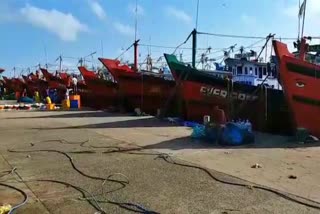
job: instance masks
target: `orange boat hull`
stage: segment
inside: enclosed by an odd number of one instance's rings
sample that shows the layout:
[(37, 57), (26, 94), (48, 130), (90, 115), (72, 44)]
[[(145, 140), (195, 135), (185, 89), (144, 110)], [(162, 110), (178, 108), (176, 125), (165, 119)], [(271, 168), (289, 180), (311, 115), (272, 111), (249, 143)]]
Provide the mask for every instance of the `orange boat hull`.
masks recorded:
[(280, 78), (286, 97), (287, 101), (289, 104), (296, 128), (305, 128), (314, 136), (320, 137), (320, 66), (310, 63), (295, 57), (289, 53), (286, 45), (278, 41), (274, 41), (274, 47), (280, 63)]
[(88, 106), (96, 108), (102, 108), (102, 109), (117, 105), (117, 84), (107, 80), (99, 79), (97, 75), (92, 71), (87, 70), (85, 67), (78, 67), (78, 68), (82, 75), (85, 81), (86, 86), (78, 87), (78, 88), (82, 94), (83, 93), (86, 97), (88, 101)]
[(174, 109), (166, 102), (170, 97), (175, 86), (175, 82), (173, 81), (167, 80), (159, 76), (148, 74), (142, 74), (142, 73), (133, 71), (132, 69), (125, 65), (120, 65), (120, 61), (100, 58), (99, 59), (102, 63), (108, 70), (119, 84), (119, 90), (120, 102), (125, 106), (128, 111), (132, 111), (136, 108), (140, 108), (143, 112), (154, 115), (157, 114), (158, 109)]

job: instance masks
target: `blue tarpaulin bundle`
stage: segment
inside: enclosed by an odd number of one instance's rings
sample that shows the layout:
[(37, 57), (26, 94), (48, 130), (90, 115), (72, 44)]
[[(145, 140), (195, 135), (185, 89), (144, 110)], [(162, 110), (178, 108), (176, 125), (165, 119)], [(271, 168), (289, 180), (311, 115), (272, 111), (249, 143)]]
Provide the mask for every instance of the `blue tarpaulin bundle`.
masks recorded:
[(219, 133), (220, 127), (218, 126), (206, 126), (205, 129), (205, 139), (211, 143), (215, 143), (218, 139), (219, 137)]
[(184, 126), (193, 128), (199, 126), (204, 126), (200, 124), (195, 122), (188, 121), (184, 121), (183, 124)]
[(246, 129), (244, 129), (238, 126), (237, 124), (233, 123), (227, 123), (225, 127), (222, 131), (222, 133), (220, 137), (219, 142), (222, 145), (230, 145), (235, 146), (245, 144), (254, 143), (254, 137), (253, 133)]
[(199, 125), (195, 125), (193, 128), (193, 131), (191, 135), (192, 138), (201, 139), (205, 137), (205, 126), (203, 125), (197, 124)]
[(32, 103), (35, 101), (31, 98), (27, 97), (23, 97), (19, 98), (18, 102), (23, 103)]

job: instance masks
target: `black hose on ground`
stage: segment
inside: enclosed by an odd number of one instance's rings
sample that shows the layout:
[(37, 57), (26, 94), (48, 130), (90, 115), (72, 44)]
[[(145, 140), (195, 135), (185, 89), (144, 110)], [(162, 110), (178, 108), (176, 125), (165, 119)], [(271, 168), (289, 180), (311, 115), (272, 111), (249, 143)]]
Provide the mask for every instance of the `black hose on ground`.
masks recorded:
[(8, 214), (11, 214), (16, 210), (22, 206), (25, 205), (28, 200), (28, 195), (22, 190), (18, 188), (7, 184), (1, 183), (0, 182), (0, 186), (3, 186), (14, 190), (17, 191), (22, 194), (24, 198), (22, 202), (16, 205), (11, 208)]
[[(102, 152), (103, 154), (116, 153), (123, 153), (137, 155), (152, 155), (157, 156), (155, 159), (161, 158), (162, 159), (169, 163), (185, 167), (199, 169), (207, 174), (213, 179), (218, 182), (228, 185), (230, 185), (249, 188), (247, 187), (263, 190), (277, 195), (292, 202), (312, 208), (320, 210), (320, 203), (316, 201), (303, 197), (291, 194), (274, 189), (265, 186), (253, 184), (253, 185), (242, 184), (240, 183), (231, 182), (220, 179), (216, 177), (206, 168), (194, 165), (188, 164), (179, 163), (173, 160), (173, 159), (170, 155), (166, 153), (152, 152), (140, 152), (147, 148), (146, 147), (128, 148), (113, 146), (107, 146), (103, 147), (97, 147), (100, 148), (113, 148), (113, 150), (106, 151)], [(61, 143), (68, 144), (79, 144), (82, 146), (90, 140), (88, 140), (78, 143), (73, 142), (69, 142), (65, 140), (54, 140)], [(313, 204), (306, 203), (295, 198), (298, 198), (308, 202), (313, 203)], [(94, 148), (96, 147), (90, 146), (86, 146), (88, 147)], [(169, 158), (171, 161), (170, 163)]]
[[(44, 152), (48, 152), (61, 154), (68, 158), (69, 162), (70, 162), (73, 169), (83, 176), (91, 179), (103, 181), (108, 181), (117, 183), (121, 185), (121, 187), (114, 190), (112, 192), (122, 189), (126, 187), (126, 184), (129, 184), (129, 181), (121, 181), (113, 179), (110, 178), (110, 176), (106, 178), (105, 178), (94, 176), (87, 174), (79, 169), (78, 169), (73, 160), (71, 156), (65, 152), (60, 151), (56, 150), (21, 150), (23, 151), (15, 150), (8, 150), (9, 152), (16, 153), (25, 153)], [(93, 151), (77, 151), (74, 153), (86, 153), (90, 152), (91, 153), (96, 153)], [(73, 152), (68, 152), (71, 153)]]
[[(241, 187), (251, 188), (263, 190), (277, 195), (285, 199), (304, 206), (320, 210), (320, 203), (300, 196), (298, 196), (270, 188), (265, 186), (253, 184), (253, 185), (246, 184), (227, 181), (216, 177), (206, 168), (194, 165), (175, 162), (172, 157), (168, 154), (164, 153), (144, 152), (138, 152), (147, 149), (143, 147), (133, 148), (128, 148), (113, 146), (108, 146), (104, 147), (97, 147), (100, 148), (113, 148), (113, 150), (105, 151), (101, 153), (107, 154), (114, 153), (120, 153), (138, 155), (151, 155), (156, 156), (155, 159), (162, 159), (166, 162), (172, 164), (184, 167), (198, 169), (206, 173), (210, 177), (216, 181), (227, 185), (231, 185)], [(110, 179), (109, 177), (106, 179), (85, 174), (81, 171), (75, 166), (71, 157), (66, 153), (96, 153), (96, 151), (79, 151), (63, 152), (56, 150), (37, 150), (23, 151), (9, 150), (9, 152), (54, 152), (62, 154), (66, 156), (69, 160), (73, 168), (82, 175), (89, 178), (94, 179), (101, 180), (114, 181), (123, 185), (125, 185), (120, 189), (124, 188), (127, 182), (115, 180)], [(71, 143), (65, 140), (52, 140), (46, 142), (58, 142), (66, 144), (78, 144), (84, 147), (84, 145), (87, 141), (80, 143)], [(112, 204), (116, 204), (124, 209), (124, 206), (130, 206), (131, 203), (120, 203), (109, 201), (103, 201)], [(158, 212), (148, 211), (144, 212), (145, 213), (151, 214), (155, 214)], [(137, 210), (132, 209), (133, 212), (137, 212)], [(301, 201), (302, 200), (307, 201), (308, 203)], [(295, 199), (297, 198), (301, 199), (301, 200)], [(137, 205), (136, 208), (141, 205)], [(90, 146), (88, 147), (95, 148)]]
[[(232, 182), (223, 180), (216, 177), (207, 169), (203, 167), (181, 163), (179, 163), (175, 161), (168, 155), (158, 155), (157, 159), (158, 158), (160, 158), (164, 160), (168, 163), (180, 166), (191, 168), (198, 169), (204, 172), (208, 175), (213, 179), (218, 182), (229, 185), (243, 187), (249, 187), (254, 189), (258, 189), (273, 193), (279, 196), (292, 202), (312, 208), (320, 210), (320, 203), (316, 201), (311, 200), (304, 197), (293, 195), (294, 197), (290, 196), (292, 194), (281, 192), (278, 190), (273, 189), (265, 186), (259, 185), (250, 185)], [(293, 198), (295, 197), (310, 202), (311, 203), (306, 203), (297, 199)], [(318, 204), (316, 205), (312, 205), (314, 204)], [(309, 204), (312, 203), (314, 203), (313, 204)]]
[[(114, 190), (109, 191), (104, 193), (110, 193), (125, 188), (127, 183), (129, 185), (129, 179), (124, 175), (120, 173), (111, 174), (106, 178), (99, 177), (90, 175), (85, 173), (78, 168), (75, 164), (72, 158), (68, 153), (83, 154), (93, 154), (97, 152), (89, 150), (83, 151), (75, 151), (65, 152), (57, 150), (48, 150), (43, 149), (39, 150), (8, 150), (8, 152), (19, 153), (45, 152), (51, 152), (61, 154), (68, 158), (69, 162), (70, 162), (73, 169), (83, 176), (91, 179), (103, 181), (103, 185), (105, 181), (115, 182), (115, 183), (121, 184), (121, 187)], [(77, 190), (83, 194), (83, 199), (87, 200), (94, 208), (104, 214), (106, 213), (99, 205), (98, 201), (93, 194), (80, 187), (71, 184), (63, 181), (59, 181), (50, 179), (41, 179), (43, 180), (24, 181), (22, 182), (26, 182), (43, 181), (57, 183), (72, 187)], [(158, 214), (158, 212), (151, 211), (146, 209), (142, 206), (137, 204), (131, 203), (125, 203), (108, 200), (104, 202), (111, 204), (116, 205), (120, 207), (129, 211), (141, 213), (146, 214)], [(96, 148), (118, 148), (117, 151), (122, 151), (124, 148), (113, 146), (104, 147), (84, 146), (84, 144), (90, 141), (88, 140), (80, 143), (70, 142), (63, 140), (53, 140), (45, 142), (57, 142), (65, 144), (78, 144), (83, 147)], [(116, 175), (120, 175), (126, 178), (126, 181), (111, 179)], [(87, 198), (84, 193), (90, 194), (90, 198)], [(35, 145), (34, 143), (31, 143), (31, 147)], [(94, 201), (94, 203), (91, 202)], [(124, 150), (127, 151), (129, 150)]]
[[(136, 155), (151, 155), (158, 156), (154, 159), (158, 159), (160, 158), (164, 160), (168, 163), (180, 166), (191, 168), (198, 169), (204, 172), (216, 181), (227, 185), (231, 185), (236, 186), (263, 190), (277, 195), (285, 199), (304, 206), (320, 210), (320, 203), (316, 201), (303, 197), (284, 192), (264, 186), (255, 184), (251, 185), (241, 183), (231, 182), (220, 179), (216, 177), (207, 169), (206, 168), (194, 165), (188, 164), (179, 163), (173, 160), (172, 156), (168, 154), (164, 153), (151, 153), (135, 152), (131, 152), (122, 148), (117, 151), (118, 150), (103, 152), (104, 154), (113, 153), (117, 153), (117, 152)], [(306, 203), (300, 200), (308, 201), (310, 203)], [(297, 198), (302, 199), (301, 200), (296, 199)], [(140, 150), (141, 151), (143, 149), (139, 149), (138, 151)], [(168, 160), (170, 159), (171, 161)]]

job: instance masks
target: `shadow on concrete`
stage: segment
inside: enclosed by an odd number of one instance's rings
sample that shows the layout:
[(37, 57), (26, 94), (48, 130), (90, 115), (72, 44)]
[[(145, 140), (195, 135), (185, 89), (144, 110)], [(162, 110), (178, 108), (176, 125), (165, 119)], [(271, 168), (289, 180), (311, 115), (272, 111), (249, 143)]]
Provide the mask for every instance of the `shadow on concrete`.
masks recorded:
[[(83, 112), (79, 111), (71, 113), (69, 111), (65, 114), (61, 114), (45, 115), (41, 116), (23, 117), (13, 117), (3, 118), (6, 119), (34, 119), (53, 118), (77, 118), (94, 117), (117, 117), (130, 116), (130, 114), (117, 113), (113, 113), (100, 111), (95, 111), (89, 112), (87, 111)], [(36, 111), (39, 112), (44, 112), (42, 111)]]
[(161, 142), (156, 144), (150, 145), (143, 147), (145, 149), (164, 149), (174, 150), (197, 149), (254, 149), (271, 149), (275, 148), (292, 149), (301, 149), (311, 147), (320, 147), (320, 142), (308, 143), (302, 144), (294, 141), (293, 137), (283, 136), (279, 136), (271, 135), (263, 133), (255, 133), (256, 139), (255, 143), (251, 144), (247, 144), (239, 146), (226, 146), (220, 145), (216, 142), (212, 142), (201, 140), (193, 139), (190, 137), (183, 137)]
[(135, 119), (133, 119), (120, 121), (115, 121), (102, 123), (92, 124), (81, 125), (67, 126), (63, 126), (47, 128), (33, 128), (31, 129), (42, 130), (50, 130), (69, 129), (86, 129), (107, 128), (129, 128), (150, 127), (171, 127), (175, 126), (166, 121), (163, 121), (153, 117), (144, 118), (138, 117), (135, 118), (133, 117), (130, 117)]

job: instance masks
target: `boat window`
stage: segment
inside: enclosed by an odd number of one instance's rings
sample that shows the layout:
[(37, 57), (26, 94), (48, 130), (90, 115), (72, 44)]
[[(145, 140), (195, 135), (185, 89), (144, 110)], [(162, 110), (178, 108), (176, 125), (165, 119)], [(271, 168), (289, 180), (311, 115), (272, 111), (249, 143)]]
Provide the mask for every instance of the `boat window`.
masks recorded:
[(267, 71), (266, 67), (263, 67), (263, 75), (267, 75)]
[(237, 73), (238, 75), (244, 73), (242, 71), (242, 67), (240, 66), (238, 67), (237, 68)]
[(248, 69), (249, 68), (245, 67), (245, 75), (249, 74), (248, 73)]
[(258, 73), (258, 69), (259, 68), (255, 67), (255, 74), (257, 77)]
[(251, 66), (249, 69), (249, 74), (251, 74), (252, 76), (253, 72), (253, 68)]
[(262, 67), (259, 67), (259, 78), (262, 78)]
[(236, 75), (236, 70), (233, 66), (232, 70), (234, 75)]

